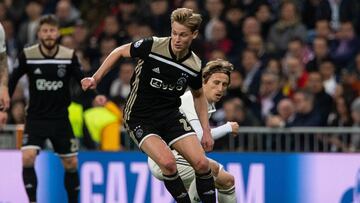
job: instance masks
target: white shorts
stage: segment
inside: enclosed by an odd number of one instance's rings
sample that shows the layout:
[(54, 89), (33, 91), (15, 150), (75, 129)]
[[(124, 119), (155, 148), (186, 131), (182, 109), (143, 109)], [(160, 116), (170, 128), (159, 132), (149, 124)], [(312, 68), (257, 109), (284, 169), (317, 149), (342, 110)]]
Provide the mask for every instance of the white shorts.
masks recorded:
[[(187, 160), (182, 157), (177, 151), (173, 150), (172, 151), (173, 155), (174, 154), (177, 166), (178, 173), (182, 180), (184, 184), (186, 189), (189, 189), (191, 183), (195, 178), (195, 172), (191, 165), (187, 162)], [(151, 172), (153, 176), (162, 181), (164, 180), (163, 175), (159, 166), (150, 158), (148, 158), (148, 165)], [(223, 169), (223, 165), (217, 162), (219, 165), (219, 171)], [(207, 158), (211, 161), (213, 159)]]

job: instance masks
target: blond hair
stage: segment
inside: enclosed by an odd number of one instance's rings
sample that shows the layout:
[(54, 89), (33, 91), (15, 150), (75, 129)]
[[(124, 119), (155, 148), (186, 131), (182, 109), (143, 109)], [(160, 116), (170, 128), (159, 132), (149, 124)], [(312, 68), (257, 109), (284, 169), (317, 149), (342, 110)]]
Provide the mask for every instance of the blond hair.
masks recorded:
[(202, 75), (204, 84), (205, 83), (207, 83), (212, 74), (217, 73), (223, 73), (229, 76), (229, 84), (230, 82), (230, 75), (233, 70), (233, 64), (225, 60), (221, 59), (215, 59), (217, 60), (210, 61), (208, 62), (203, 70), (203, 74)]
[(197, 30), (199, 30), (200, 25), (202, 21), (202, 18), (200, 14), (198, 14), (194, 13), (192, 9), (184, 8), (177, 8), (179, 9), (174, 10), (171, 15), (171, 23), (177, 22), (189, 28), (193, 32)]

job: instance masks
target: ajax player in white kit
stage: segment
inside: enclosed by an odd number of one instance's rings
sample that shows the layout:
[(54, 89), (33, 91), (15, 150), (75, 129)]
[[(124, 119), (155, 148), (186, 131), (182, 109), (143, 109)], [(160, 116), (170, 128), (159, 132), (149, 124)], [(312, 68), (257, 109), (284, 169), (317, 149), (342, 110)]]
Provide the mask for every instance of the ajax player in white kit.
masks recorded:
[[(208, 102), (208, 111), (209, 117), (216, 111), (214, 103), (220, 100), (224, 94), (230, 82), (230, 74), (233, 69), (233, 65), (225, 60), (216, 59), (218, 60), (211, 61), (207, 63), (203, 71), (203, 90)], [(234, 182), (234, 177), (224, 169), (222, 165), (214, 160), (208, 158), (210, 163), (211, 170), (215, 180), (215, 185), (218, 192), (218, 203), (236, 203), (236, 198)], [(179, 154), (175, 150), (171, 150), (175, 156), (178, 172), (185, 186), (188, 190), (189, 195), (192, 202), (200, 202), (200, 199), (196, 191), (195, 176), (194, 170), (188, 162)], [(187, 91), (181, 98), (180, 112), (184, 114), (201, 141), (202, 134), (202, 130), (200, 122), (195, 110), (193, 101), (193, 97), (190, 91)], [(212, 129), (211, 128), (211, 133), (214, 140), (218, 139), (229, 133), (237, 133), (239, 127), (236, 122), (228, 122), (225, 124)], [(163, 176), (159, 167), (152, 159), (148, 158), (148, 164), (152, 174), (159, 180), (163, 180)]]

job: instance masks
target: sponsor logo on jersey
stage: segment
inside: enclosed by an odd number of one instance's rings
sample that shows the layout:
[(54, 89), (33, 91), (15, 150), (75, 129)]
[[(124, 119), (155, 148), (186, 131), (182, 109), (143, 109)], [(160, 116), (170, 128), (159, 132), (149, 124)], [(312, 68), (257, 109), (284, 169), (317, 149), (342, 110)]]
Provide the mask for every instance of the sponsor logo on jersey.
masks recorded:
[(55, 91), (63, 87), (63, 82), (61, 81), (48, 81), (44, 79), (37, 79), (36, 82), (36, 86), (37, 90), (44, 91)]
[(41, 69), (40, 68), (36, 68), (34, 72), (34, 74), (39, 75), (43, 74), (42, 73)]
[(151, 70), (154, 72), (160, 74), (160, 69), (161, 68), (157, 67)]
[(168, 84), (159, 79), (155, 78), (151, 78), (150, 85), (155, 88), (164, 90), (168, 90), (173, 91), (174, 89), (178, 91), (182, 91), (185, 87), (186, 89), (186, 79), (182, 77), (180, 78), (179, 78), (175, 84)]
[(139, 40), (138, 41), (134, 43), (134, 47), (137, 48), (142, 44), (143, 40), (143, 39)]

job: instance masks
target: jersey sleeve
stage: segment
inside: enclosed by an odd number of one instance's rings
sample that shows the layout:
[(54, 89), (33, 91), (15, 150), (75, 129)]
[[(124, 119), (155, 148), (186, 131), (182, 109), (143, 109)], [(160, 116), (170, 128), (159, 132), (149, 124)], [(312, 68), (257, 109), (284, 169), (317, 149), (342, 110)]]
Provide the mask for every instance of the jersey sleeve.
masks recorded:
[(19, 62), (17, 67), (15, 67), (11, 75), (10, 76), (8, 85), (9, 91), (10, 98), (12, 96), (13, 92), (14, 92), (18, 81), (26, 72), (26, 58), (24, 53), (21, 53), (19, 56)]
[(0, 22), (0, 53), (2, 53), (6, 51), (5, 35), (4, 29), (2, 25), (1, 24)]
[(74, 52), (73, 56), (71, 60), (71, 71), (72, 75), (77, 82), (80, 83), (81, 81), (84, 77), (84, 75), (80, 68), (81, 66), (79, 62), (78, 58), (75, 52)]
[(192, 94), (189, 90), (188, 92), (181, 96), (181, 101), (180, 112), (184, 114), (188, 121), (194, 120), (198, 120), (198, 118), (197, 114), (195, 110), (193, 98)]
[(202, 68), (201, 70), (196, 77), (193, 77), (190, 81), (189, 86), (192, 88), (190, 89), (197, 90), (199, 89), (202, 88)]
[[(81, 69), (81, 64), (80, 64), (77, 56), (75, 52), (74, 53), (72, 59), (72, 65), (71, 69), (72, 71), (72, 76), (80, 86), (81, 88), (81, 80), (85, 77)], [(97, 94), (96, 90), (89, 90), (85, 92), (90, 95), (91, 98), (94, 98)]]
[(130, 52), (131, 57), (135, 58), (136, 57), (140, 57), (138, 58), (145, 59), (150, 54), (153, 42), (153, 38), (151, 37), (149, 38), (141, 39), (137, 41), (131, 43)]

